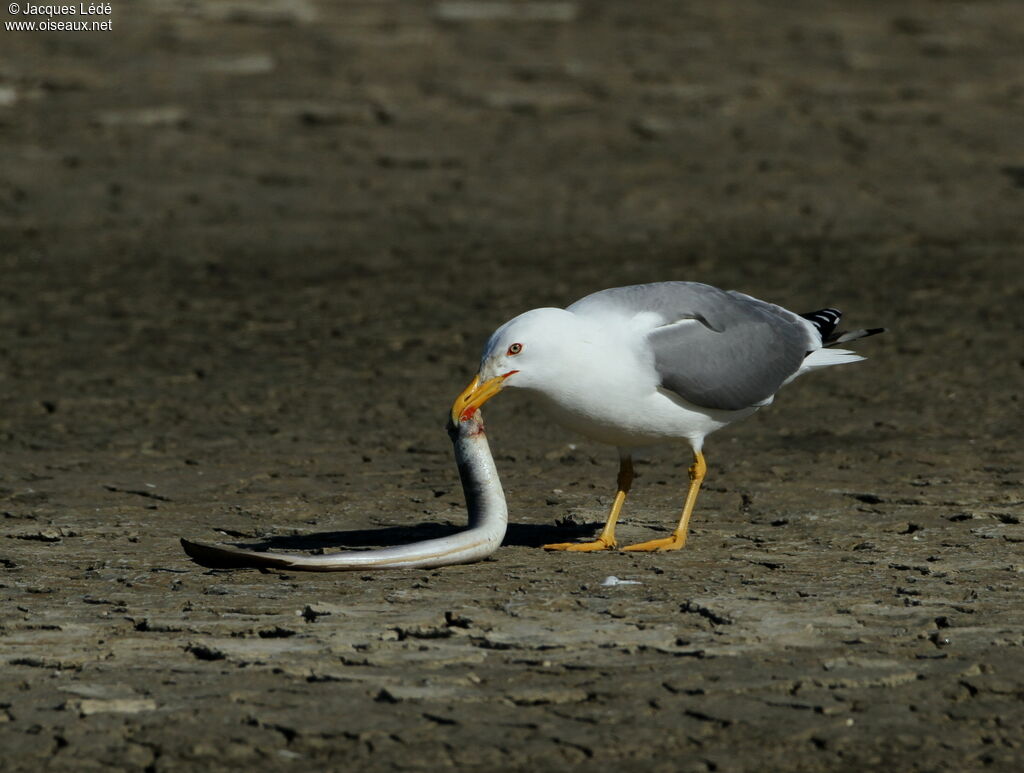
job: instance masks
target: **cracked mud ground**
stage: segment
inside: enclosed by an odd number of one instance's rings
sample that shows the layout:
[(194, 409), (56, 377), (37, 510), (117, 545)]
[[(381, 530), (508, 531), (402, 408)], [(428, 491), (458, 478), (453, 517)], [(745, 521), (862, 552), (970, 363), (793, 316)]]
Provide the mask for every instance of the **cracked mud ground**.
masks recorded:
[[(1024, 23), (1017, 2), (708, 4), (569, 2), (116, 2), (111, 33), (0, 33), (0, 418), (3, 539), (0, 543), (0, 767), (4, 770), (346, 769), (351, 770), (1019, 770), (1024, 749), (1024, 644), (1021, 414), (1021, 271), (1024, 236)], [(616, 455), (549, 426), (512, 394), (487, 407), (490, 435), (512, 510), (508, 541), (487, 563), (441, 570), (323, 575), (204, 570), (182, 555), (177, 537), (291, 549), (397, 543), (464, 524), (461, 492), (442, 422), (491, 328), (527, 307), (564, 304), (602, 286), (685, 278), (743, 290), (801, 311), (835, 304), (851, 326), (888, 325), (889, 334), (862, 343), (868, 362), (805, 377), (762, 413), (708, 439), (710, 472), (688, 548), (672, 555), (546, 555), (537, 544), (595, 533), (612, 496)], [(643, 540), (671, 529), (684, 491), (686, 450), (643, 455), (621, 538)]]

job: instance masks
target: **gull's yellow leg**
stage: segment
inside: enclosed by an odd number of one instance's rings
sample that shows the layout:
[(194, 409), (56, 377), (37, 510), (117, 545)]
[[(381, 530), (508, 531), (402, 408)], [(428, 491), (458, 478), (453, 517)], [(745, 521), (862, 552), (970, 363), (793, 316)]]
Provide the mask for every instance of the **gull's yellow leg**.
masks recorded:
[(701, 485), (706, 473), (707, 467), (701, 451), (694, 451), (695, 462), (689, 468), (690, 483), (686, 500), (677, 528), (670, 537), (662, 538), (624, 547), (625, 551), (666, 551), (680, 549), (685, 545), (688, 531), (688, 526)]
[(595, 541), (583, 543), (557, 543), (544, 545), (543, 549), (584, 552), (598, 551), (616, 547), (615, 528), (623, 503), (630, 489), (633, 479), (633, 469), (630, 454), (622, 452), (620, 456), (620, 465), (617, 480), (617, 493), (606, 523), (600, 535)]

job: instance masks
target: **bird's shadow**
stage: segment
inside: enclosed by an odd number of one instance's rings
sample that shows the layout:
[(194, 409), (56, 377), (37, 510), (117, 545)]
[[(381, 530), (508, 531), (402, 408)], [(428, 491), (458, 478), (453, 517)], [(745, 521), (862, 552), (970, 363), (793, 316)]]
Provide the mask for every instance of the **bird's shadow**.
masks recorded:
[[(446, 537), (466, 529), (467, 527), (433, 523), (422, 523), (410, 526), (321, 532), (302, 535), (265, 537), (257, 541), (244, 543), (233, 541), (225, 543), (244, 550), (263, 552), (268, 550), (318, 552), (335, 549), (354, 549), (399, 546), (427, 540)], [(593, 533), (602, 524), (598, 522), (579, 524), (570, 522), (561, 524), (509, 524), (502, 546), (539, 547), (548, 543), (570, 541)], [(204, 556), (203, 564), (215, 568), (236, 568), (242, 565), (237, 558), (225, 560), (223, 564), (214, 556)], [(231, 530), (218, 529), (232, 537), (243, 536)], [(211, 558), (217, 565), (210, 564)]]

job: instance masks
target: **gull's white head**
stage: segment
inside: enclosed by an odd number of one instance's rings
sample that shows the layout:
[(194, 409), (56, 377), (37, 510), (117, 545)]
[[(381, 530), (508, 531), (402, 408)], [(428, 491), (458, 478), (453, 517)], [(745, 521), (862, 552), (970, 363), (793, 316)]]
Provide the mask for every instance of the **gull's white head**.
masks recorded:
[(484, 349), (478, 374), (466, 389), (456, 399), (452, 409), (452, 421), (467, 420), (484, 403), (507, 386), (545, 391), (558, 383), (580, 354), (580, 345), (587, 343), (581, 320), (569, 311), (555, 308), (542, 308), (523, 313), (498, 328), (488, 341)]

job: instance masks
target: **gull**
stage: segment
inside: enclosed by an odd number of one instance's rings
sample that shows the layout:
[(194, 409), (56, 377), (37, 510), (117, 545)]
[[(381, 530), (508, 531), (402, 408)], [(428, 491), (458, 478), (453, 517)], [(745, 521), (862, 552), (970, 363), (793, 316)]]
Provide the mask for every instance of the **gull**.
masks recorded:
[(455, 401), (451, 414), (464, 422), (501, 390), (514, 388), (528, 394), (548, 412), (554, 421), (591, 439), (617, 447), (620, 460), (615, 498), (602, 532), (593, 542), (545, 544), (548, 550), (592, 551), (616, 548), (615, 528), (634, 477), (631, 453), (637, 447), (676, 441), (688, 443), (693, 455), (687, 492), (678, 525), (670, 536), (623, 547), (632, 551), (669, 551), (684, 547), (691, 517), (707, 467), (702, 449), (706, 437), (770, 404), (781, 387), (808, 371), (863, 360), (860, 354), (833, 346), (883, 332), (884, 328), (837, 332), (841, 312), (830, 307), (802, 315), (736, 291), (725, 291), (703, 283), (674, 281), (613, 288), (593, 293), (563, 309), (541, 308), (522, 313), (497, 329), (485, 345), (478, 374)]

